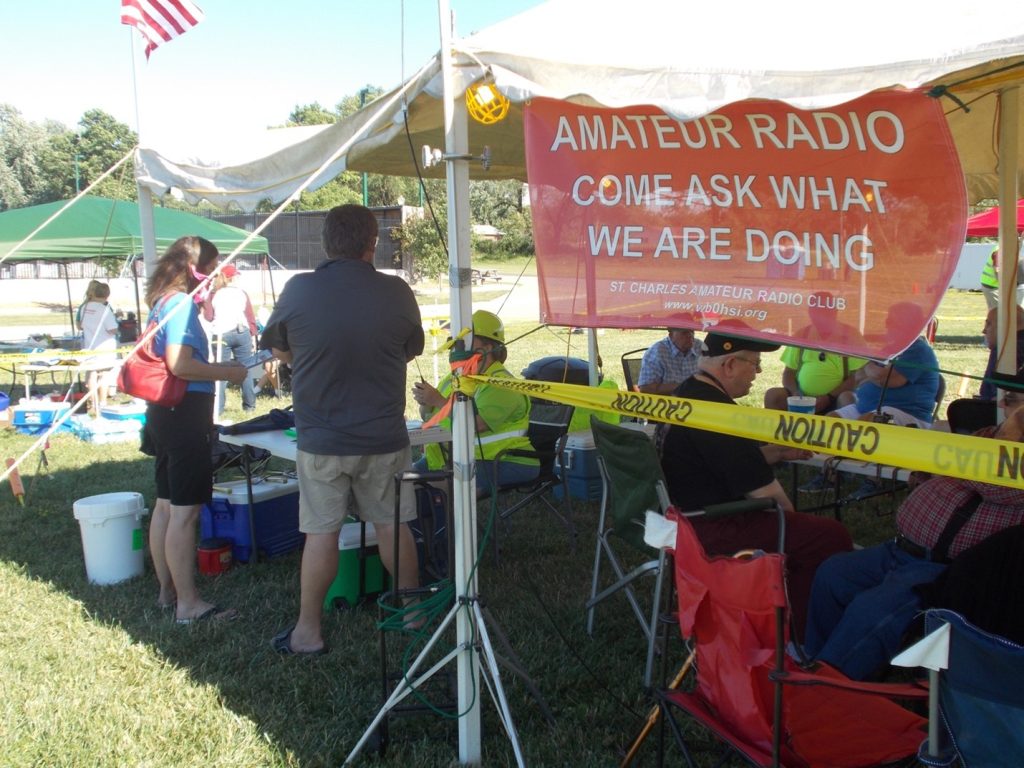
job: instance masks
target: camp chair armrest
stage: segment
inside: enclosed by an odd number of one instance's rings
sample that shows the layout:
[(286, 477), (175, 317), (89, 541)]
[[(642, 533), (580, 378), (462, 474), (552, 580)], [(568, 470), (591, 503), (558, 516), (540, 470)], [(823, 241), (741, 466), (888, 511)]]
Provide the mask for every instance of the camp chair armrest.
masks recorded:
[(844, 679), (796, 670), (790, 670), (783, 672), (770, 672), (768, 676), (773, 681), (778, 681), (786, 685), (794, 685), (823, 686), (872, 695), (879, 695), (894, 699), (924, 699), (928, 697), (928, 686), (925, 680), (920, 683), (873, 683)]
[(775, 504), (775, 500), (770, 497), (745, 499), (706, 506), (703, 510), (703, 515), (710, 519), (714, 519), (753, 512), (771, 510)]

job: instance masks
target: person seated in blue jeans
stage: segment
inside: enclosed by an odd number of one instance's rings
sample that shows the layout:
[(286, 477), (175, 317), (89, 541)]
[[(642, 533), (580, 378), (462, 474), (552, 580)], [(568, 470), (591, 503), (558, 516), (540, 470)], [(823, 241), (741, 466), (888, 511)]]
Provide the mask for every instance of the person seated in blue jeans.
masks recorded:
[[(872, 679), (901, 647), (904, 635), (922, 606), (916, 587), (932, 582), (944, 572), (954, 557), (1003, 529), (1024, 523), (1024, 490), (973, 481), (936, 476), (919, 485), (901, 505), (896, 518), (897, 537), (877, 546), (833, 556), (818, 567), (812, 584), (804, 647), (810, 657), (829, 663), (854, 680)], [(1020, 441), (1024, 435), (1024, 391), (1012, 391), (1003, 396), (1008, 419), (991, 433), (998, 439)], [(1011, 377), (1024, 390), (1024, 374)]]

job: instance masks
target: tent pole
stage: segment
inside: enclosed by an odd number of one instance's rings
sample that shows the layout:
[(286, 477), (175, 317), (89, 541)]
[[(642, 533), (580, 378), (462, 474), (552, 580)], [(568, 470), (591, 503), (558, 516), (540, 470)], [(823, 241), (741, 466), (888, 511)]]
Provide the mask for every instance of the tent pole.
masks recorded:
[(999, 167), (999, 245), (1000, 253), (999, 276), (999, 302), (997, 336), (999, 346), (997, 371), (1011, 373), (1016, 371), (1017, 349), (1016, 336), (1017, 274), (1021, 267), (1019, 263), (1019, 243), (1016, 226), (1016, 208), (1018, 197), (1017, 179), (1018, 173), (1019, 87), (1015, 86), (1002, 89), (999, 97), (1000, 101), (998, 135)]
[(264, 262), (266, 266), (269, 283), (271, 291), (273, 305), (276, 306), (276, 293), (273, 279), (272, 270), (269, 253), (264, 256)]
[[(454, 537), (456, 602), (477, 598), (478, 579), (473, 565), (476, 555), (476, 507), (473, 442), (475, 424), (472, 402), (469, 398), (457, 398), (452, 412)], [(449, 279), (451, 329), (454, 338), (463, 328), (471, 327), (472, 303), (470, 283), (469, 169), (466, 161), (451, 159), (446, 164), (448, 212)], [(456, 641), (461, 651), (457, 658), (457, 711), (464, 714), (459, 719), (459, 762), (465, 765), (479, 765), (481, 761), (481, 741), (480, 670), (473, 645), (475, 638), (471, 610), (461, 610), (456, 619)], [(446, 153), (450, 155), (468, 154), (468, 134), (467, 113), (463, 102), (456, 102), (452, 58), (453, 21), (448, 0), (438, 0), (441, 45)]]
[[(454, 658), (457, 664), (456, 679), (459, 740), (459, 762), (464, 765), (481, 765), (481, 663), (486, 665), (487, 687), (496, 705), (502, 726), (513, 747), (517, 765), (524, 766), (525, 762), (502, 685), (495, 655), (491, 646), (478, 593), (478, 576), (474, 566), (477, 555), (477, 521), (474, 448), (475, 420), (472, 399), (459, 392), (452, 407), (453, 524), (455, 605), (452, 610), (456, 625), (456, 646), (441, 663), (409, 685), (414, 688)], [(448, 0), (438, 0), (440, 26), (445, 130), (451, 332), (454, 338), (471, 327), (472, 306), (470, 256), (468, 138), (468, 116), (464, 102), (456, 97), (451, 53), (453, 32)], [(346, 766), (354, 761), (373, 730), (398, 699), (394, 697), (388, 701), (346, 760)], [(428, 642), (428, 647), (439, 639), (450, 622), (446, 619)], [(465, 349), (469, 343), (468, 338), (456, 342)]]
[(154, 217), (154, 210), (152, 194), (148, 187), (137, 184), (140, 224), (140, 230), (142, 238), (144, 262), (146, 275), (152, 275), (157, 262)]
[(76, 332), (75, 321), (75, 314), (73, 304), (73, 299), (71, 293), (67, 262), (60, 262), (65, 279), (68, 301), (69, 318), (71, 326), (71, 335), (74, 336)]
[(589, 386), (596, 387), (600, 383), (599, 378), (600, 372), (598, 364), (599, 353), (596, 328), (589, 328), (587, 331), (589, 368)]
[(140, 296), (138, 281), (137, 259), (134, 254), (131, 259), (131, 266), (136, 307), (136, 319), (137, 327), (141, 328), (142, 318)]

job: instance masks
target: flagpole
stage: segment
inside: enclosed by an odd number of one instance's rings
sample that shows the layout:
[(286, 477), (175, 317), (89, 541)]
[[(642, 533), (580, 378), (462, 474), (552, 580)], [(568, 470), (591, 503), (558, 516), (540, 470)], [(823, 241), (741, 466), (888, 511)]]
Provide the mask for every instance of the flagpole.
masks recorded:
[[(144, 271), (147, 277), (153, 274), (157, 260), (155, 238), (154, 215), (154, 206), (151, 190), (137, 183), (137, 189)], [(142, 133), (139, 104), (137, 67), (137, 58), (135, 46), (135, 29), (129, 26), (128, 31), (130, 42), (131, 64), (133, 98), (137, 139), (137, 146), (141, 146)]]

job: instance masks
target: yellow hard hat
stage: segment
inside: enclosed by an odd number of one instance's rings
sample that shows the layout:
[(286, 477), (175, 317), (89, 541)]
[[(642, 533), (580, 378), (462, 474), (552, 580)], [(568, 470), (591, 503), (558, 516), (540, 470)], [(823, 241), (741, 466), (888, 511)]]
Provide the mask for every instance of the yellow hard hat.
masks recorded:
[(484, 310), (478, 310), (472, 314), (472, 327), (474, 335), (497, 341), (504, 344), (505, 340), (504, 326), (500, 318), (494, 313)]

